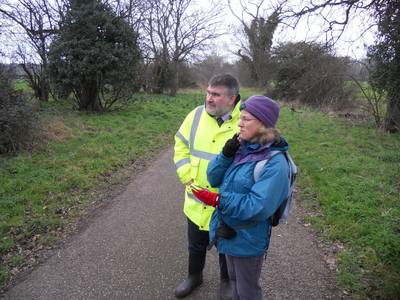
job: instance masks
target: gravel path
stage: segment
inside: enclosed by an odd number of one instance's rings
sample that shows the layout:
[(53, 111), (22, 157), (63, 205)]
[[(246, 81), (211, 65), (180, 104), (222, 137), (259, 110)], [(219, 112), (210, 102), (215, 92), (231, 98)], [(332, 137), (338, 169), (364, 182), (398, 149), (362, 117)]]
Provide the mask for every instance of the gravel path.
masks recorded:
[[(175, 299), (174, 290), (187, 276), (187, 253), (186, 218), (182, 211), (184, 187), (177, 177), (172, 159), (174, 150), (170, 147), (152, 164), (136, 176), (121, 194), (110, 200), (109, 204), (97, 214), (85, 228), (65, 241), (64, 245), (53, 249), (47, 259), (17, 281), (18, 282), (0, 297), (4, 299), (44, 300), (67, 299), (123, 299), (155, 300)], [(265, 299), (343, 299), (343, 293), (336, 285), (323, 248), (319, 247), (317, 238), (309, 227), (304, 226), (304, 209), (300, 207), (296, 195), (288, 222), (273, 229), (271, 245), (263, 269), (261, 282)], [(214, 249), (209, 252), (204, 273), (204, 283), (185, 299), (219, 299), (218, 286), (219, 281), (218, 256)]]

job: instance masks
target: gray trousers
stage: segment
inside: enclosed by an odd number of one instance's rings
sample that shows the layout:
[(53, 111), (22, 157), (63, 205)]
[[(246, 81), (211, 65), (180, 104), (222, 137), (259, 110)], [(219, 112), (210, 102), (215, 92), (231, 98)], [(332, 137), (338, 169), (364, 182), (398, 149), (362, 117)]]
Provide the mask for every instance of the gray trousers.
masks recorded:
[(260, 276), (263, 262), (263, 255), (250, 257), (236, 257), (228, 255), (225, 255), (227, 263), (228, 271), (232, 284), (233, 300), (263, 300), (262, 291), (259, 281)]

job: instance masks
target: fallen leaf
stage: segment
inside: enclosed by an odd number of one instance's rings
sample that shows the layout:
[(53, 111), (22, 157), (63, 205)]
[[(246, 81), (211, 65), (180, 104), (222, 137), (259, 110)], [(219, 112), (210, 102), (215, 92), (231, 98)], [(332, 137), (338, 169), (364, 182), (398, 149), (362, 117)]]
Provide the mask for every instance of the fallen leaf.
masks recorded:
[(348, 292), (344, 290), (343, 289), (343, 293), (346, 295), (348, 295)]
[(306, 224), (303, 225), (307, 227), (308, 226), (312, 226), (312, 224), (310, 223)]

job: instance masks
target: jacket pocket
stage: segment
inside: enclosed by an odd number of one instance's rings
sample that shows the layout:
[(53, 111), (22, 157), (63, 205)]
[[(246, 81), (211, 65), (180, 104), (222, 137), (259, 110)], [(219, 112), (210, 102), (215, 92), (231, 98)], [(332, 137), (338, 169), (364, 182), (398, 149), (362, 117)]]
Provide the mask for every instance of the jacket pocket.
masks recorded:
[(193, 179), (197, 178), (198, 171), (200, 160), (200, 158), (196, 157), (192, 157), (191, 162), (191, 170), (190, 175)]
[(251, 189), (254, 184), (254, 183), (251, 177), (237, 176), (234, 178), (233, 191), (235, 192), (244, 193), (248, 193)]
[(257, 234), (256, 233), (254, 237), (248, 230), (245, 229), (241, 229), (243, 230), (237, 230), (237, 235), (250, 247), (254, 250), (258, 250), (257, 251), (266, 247), (267, 245), (267, 237), (263, 238), (261, 237)]

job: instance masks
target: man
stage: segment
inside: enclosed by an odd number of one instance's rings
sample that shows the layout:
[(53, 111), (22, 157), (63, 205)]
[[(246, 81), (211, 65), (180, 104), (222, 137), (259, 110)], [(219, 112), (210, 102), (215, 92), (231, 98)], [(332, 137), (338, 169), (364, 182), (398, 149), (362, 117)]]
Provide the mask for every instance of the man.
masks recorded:
[[(209, 243), (209, 222), (214, 208), (205, 205), (193, 195), (190, 185), (194, 184), (207, 189), (217, 194), (218, 189), (212, 188), (208, 182), (206, 172), (208, 164), (222, 149), (228, 139), (232, 138), (238, 129), (237, 125), (239, 121), (240, 112), (237, 104), (240, 100), (238, 79), (229, 74), (220, 74), (214, 76), (209, 82), (205, 105), (199, 106), (187, 115), (175, 137), (175, 151), (174, 160), (181, 182), (186, 185), (184, 209), (188, 222), (189, 273), (187, 279), (175, 289), (175, 296), (181, 298), (187, 296), (199, 285), (203, 283), (203, 270), (205, 263), (207, 247)], [(232, 292), (224, 255), (219, 256), (220, 264), (220, 288), (221, 300), (232, 299)]]

